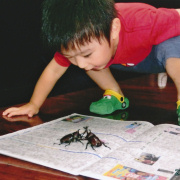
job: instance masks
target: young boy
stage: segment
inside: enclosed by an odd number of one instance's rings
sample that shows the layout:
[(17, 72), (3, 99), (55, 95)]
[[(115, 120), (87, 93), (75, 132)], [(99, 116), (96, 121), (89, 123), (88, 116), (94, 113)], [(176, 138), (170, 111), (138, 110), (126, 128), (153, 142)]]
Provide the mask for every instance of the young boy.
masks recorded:
[(120, 3), (114, 4), (113, 0), (45, 0), (43, 7), (43, 20), (42, 31), (50, 46), (57, 50), (54, 57), (44, 70), (36, 85), (35, 89), (30, 102), (18, 108), (14, 107), (7, 109), (3, 114), (9, 117), (17, 115), (22, 115), (26, 114), (30, 117), (38, 113), (41, 106), (59, 78), (65, 73), (71, 63), (85, 70), (88, 75), (105, 91), (103, 98), (98, 101), (91, 104), (90, 111), (99, 114), (109, 114), (118, 109), (126, 109), (129, 105), (129, 101), (123, 94), (118, 84), (109, 70), (109, 66), (113, 65), (120, 70), (142, 72), (157, 73), (166, 71), (174, 82), (177, 88), (177, 112), (180, 117), (180, 26), (180, 10), (161, 8), (157, 9), (149, 5), (140, 3)]

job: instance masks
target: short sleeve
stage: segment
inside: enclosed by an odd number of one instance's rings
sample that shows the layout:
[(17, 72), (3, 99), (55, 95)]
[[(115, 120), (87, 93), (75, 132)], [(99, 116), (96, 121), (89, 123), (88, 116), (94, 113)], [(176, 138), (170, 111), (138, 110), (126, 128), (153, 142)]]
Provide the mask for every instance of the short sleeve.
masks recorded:
[(56, 62), (60, 65), (64, 67), (69, 67), (71, 64), (71, 62), (66, 58), (58, 52), (57, 51), (54, 55), (54, 58)]

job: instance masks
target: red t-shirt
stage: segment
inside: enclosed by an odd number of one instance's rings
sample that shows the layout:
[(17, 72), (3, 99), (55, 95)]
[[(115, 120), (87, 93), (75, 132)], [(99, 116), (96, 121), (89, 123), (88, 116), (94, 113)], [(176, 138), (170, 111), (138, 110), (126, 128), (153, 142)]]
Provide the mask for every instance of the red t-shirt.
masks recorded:
[[(170, 38), (180, 35), (180, 16), (178, 12), (174, 9), (160, 8), (156, 8), (150, 5), (141, 3), (115, 3), (115, 7), (118, 13), (118, 17), (121, 23), (121, 29), (119, 35), (119, 43), (117, 48), (116, 53), (113, 59), (111, 59), (106, 67), (108, 67), (112, 64), (122, 64), (126, 66), (132, 66), (137, 64), (147, 57), (151, 50), (153, 45), (156, 45)], [(60, 53), (56, 52), (54, 56), (56, 62), (62, 66), (68, 67), (71, 64), (68, 59), (61, 55)]]

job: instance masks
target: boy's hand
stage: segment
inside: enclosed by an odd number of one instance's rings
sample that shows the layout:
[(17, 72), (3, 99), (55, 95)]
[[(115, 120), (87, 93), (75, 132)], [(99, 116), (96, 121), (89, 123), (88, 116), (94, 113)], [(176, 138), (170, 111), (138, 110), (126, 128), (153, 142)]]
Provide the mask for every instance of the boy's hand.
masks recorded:
[(31, 117), (39, 112), (39, 108), (35, 105), (32, 103), (30, 102), (20, 107), (12, 107), (4, 111), (3, 114), (5, 116), (10, 117), (18, 115), (29, 115), (27, 116)]

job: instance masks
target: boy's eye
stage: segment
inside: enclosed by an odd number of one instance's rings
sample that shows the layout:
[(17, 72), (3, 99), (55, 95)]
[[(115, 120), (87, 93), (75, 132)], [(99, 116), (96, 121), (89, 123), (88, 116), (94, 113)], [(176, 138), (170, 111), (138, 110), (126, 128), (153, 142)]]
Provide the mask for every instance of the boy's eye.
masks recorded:
[(86, 58), (90, 56), (91, 54), (92, 53), (85, 55), (84, 57)]

